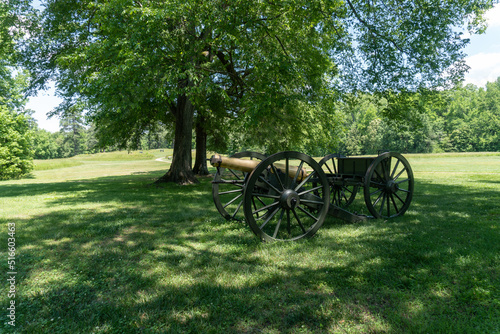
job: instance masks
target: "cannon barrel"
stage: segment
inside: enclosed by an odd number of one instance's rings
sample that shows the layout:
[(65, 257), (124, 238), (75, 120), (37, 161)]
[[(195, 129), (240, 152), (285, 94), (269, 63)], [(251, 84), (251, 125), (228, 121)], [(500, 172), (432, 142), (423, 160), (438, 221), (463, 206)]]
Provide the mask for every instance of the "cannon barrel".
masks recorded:
[[(212, 166), (216, 167), (229, 168), (234, 170), (238, 170), (243, 172), (250, 173), (257, 167), (261, 161), (259, 160), (251, 160), (235, 158), (226, 157), (216, 154), (210, 158), (210, 162)], [(295, 178), (298, 172), (297, 181), (299, 182), (308, 176), (307, 170), (304, 168), (299, 169), (297, 166), (288, 166), (288, 176), (291, 178)], [(274, 164), (274, 167), (280, 172), (285, 173), (286, 166), (282, 164)], [(274, 173), (273, 169), (269, 170)]]

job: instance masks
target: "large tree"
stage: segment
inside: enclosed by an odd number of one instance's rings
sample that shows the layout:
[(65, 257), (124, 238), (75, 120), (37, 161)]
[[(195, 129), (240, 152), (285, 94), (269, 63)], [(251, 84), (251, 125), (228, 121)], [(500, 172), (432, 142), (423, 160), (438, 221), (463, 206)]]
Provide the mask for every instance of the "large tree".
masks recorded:
[[(462, 50), (468, 41), (459, 37), (462, 28), (476, 34), (484, 29), (480, 16), (491, 6), (491, 0), (401, 1), (324, 0), (320, 1), (177, 0), (165, 1), (141, 0), (78, 1), (68, 0), (47, 0), (38, 25), (31, 25), (30, 37), (25, 46), (25, 63), (34, 74), (34, 87), (42, 87), (50, 78), (57, 79), (59, 92), (68, 99), (84, 100), (103, 140), (128, 145), (155, 123), (173, 124), (175, 128), (174, 154), (171, 169), (161, 180), (183, 183), (196, 182), (191, 167), (192, 132), (195, 112), (215, 112), (222, 125), (230, 123), (230, 119), (245, 120), (259, 141), (283, 140), (299, 140), (305, 131), (299, 128), (313, 128), (316, 113), (321, 111), (332, 88), (336, 91), (398, 91), (442, 86), (460, 79), (466, 67)], [(215, 98), (224, 108), (216, 111), (209, 106)]]

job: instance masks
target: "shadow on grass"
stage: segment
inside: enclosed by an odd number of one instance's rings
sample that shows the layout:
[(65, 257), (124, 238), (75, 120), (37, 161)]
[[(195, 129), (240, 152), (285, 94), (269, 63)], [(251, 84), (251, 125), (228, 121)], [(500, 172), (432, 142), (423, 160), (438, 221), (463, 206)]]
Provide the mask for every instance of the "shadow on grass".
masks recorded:
[[(146, 187), (154, 179), (152, 175), (113, 177), (40, 185), (1, 185), (0, 190), (4, 196), (50, 196), (46, 201), (55, 208), (52, 212), (29, 219), (16, 221), (19, 252), (17, 331), (25, 333), (253, 333), (330, 332), (413, 333), (428, 332), (493, 333), (500, 330), (500, 256), (499, 213), (500, 191), (474, 191), (460, 187), (419, 182), (412, 207), (405, 216), (388, 222), (379, 220), (353, 225), (343, 225), (329, 219), (313, 239), (291, 243), (261, 244), (245, 226), (221, 219), (212, 203), (209, 180), (205, 179), (198, 185), (184, 187), (173, 185), (160, 189)], [(9, 220), (0, 218), (3, 227)]]

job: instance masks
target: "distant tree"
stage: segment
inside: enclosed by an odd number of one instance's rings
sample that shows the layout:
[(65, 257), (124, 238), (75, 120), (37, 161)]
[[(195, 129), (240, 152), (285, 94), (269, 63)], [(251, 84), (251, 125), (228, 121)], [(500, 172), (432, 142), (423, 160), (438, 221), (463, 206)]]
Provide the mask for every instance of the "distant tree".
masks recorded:
[(442, 93), (446, 102), (446, 104), (436, 112), (441, 118), (441, 126), (443, 132), (441, 146), (444, 151), (455, 151), (459, 152), (474, 151), (500, 151), (500, 77), (496, 82), (488, 83), (485, 88), (479, 88), (471, 84), (451, 90)]
[(59, 145), (57, 143), (57, 138), (58, 134), (54, 134), (42, 129), (37, 129), (33, 131), (33, 142), (32, 146), (34, 153), (34, 159), (50, 159), (61, 158)]
[(0, 105), (0, 180), (20, 177), (28, 173), (32, 170), (33, 166), (32, 162), (33, 158), (31, 147), (31, 139), (28, 122), (25, 116), (21, 114), (17, 114), (9, 110), (4, 106)]
[(85, 129), (83, 111), (84, 109), (82, 103), (76, 103), (68, 106), (63, 105), (58, 108), (64, 108), (64, 110), (59, 112), (60, 116), (60, 131), (63, 136), (62, 146), (67, 146), (65, 156), (73, 156), (84, 153), (86, 151), (85, 142)]

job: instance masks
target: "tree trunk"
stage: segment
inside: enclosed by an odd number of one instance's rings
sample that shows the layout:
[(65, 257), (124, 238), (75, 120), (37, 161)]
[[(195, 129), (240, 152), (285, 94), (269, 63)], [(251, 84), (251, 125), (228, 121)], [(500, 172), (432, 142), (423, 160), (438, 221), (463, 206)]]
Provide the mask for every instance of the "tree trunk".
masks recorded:
[(201, 176), (209, 174), (207, 165), (206, 150), (207, 133), (204, 127), (204, 124), (206, 120), (204, 116), (198, 115), (195, 128), (196, 136), (196, 149), (195, 162), (193, 170), (194, 173)]
[(185, 94), (178, 97), (174, 112), (175, 116), (175, 137), (174, 142), (172, 163), (168, 172), (155, 182), (157, 185), (162, 183), (173, 182), (180, 184), (189, 184), (198, 183), (198, 182), (192, 169), (192, 158), (191, 154), (194, 107), (188, 97)]

